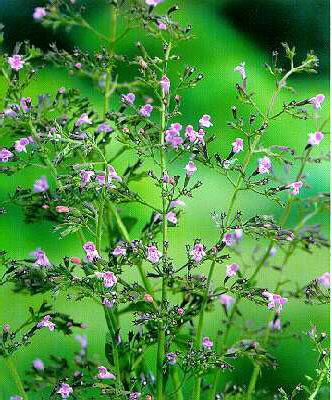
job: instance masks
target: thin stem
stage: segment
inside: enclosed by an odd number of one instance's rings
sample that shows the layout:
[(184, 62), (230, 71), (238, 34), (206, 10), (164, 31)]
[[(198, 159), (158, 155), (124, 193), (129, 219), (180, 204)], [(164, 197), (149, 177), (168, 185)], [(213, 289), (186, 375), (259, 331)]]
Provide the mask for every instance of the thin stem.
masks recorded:
[(25, 391), (22, 381), (18, 372), (15, 366), (15, 365), (10, 357), (11, 356), (8, 356), (4, 358), (4, 360), (13, 379), (15, 383), (18, 390), (18, 392), (20, 395), (24, 400), (28, 400), (28, 397)]
[(181, 388), (182, 387), (182, 383), (179, 378), (178, 370), (179, 369), (175, 367), (171, 367), (170, 372), (171, 377), (173, 384), (174, 389), (172, 398), (173, 398), (176, 400), (184, 400)]

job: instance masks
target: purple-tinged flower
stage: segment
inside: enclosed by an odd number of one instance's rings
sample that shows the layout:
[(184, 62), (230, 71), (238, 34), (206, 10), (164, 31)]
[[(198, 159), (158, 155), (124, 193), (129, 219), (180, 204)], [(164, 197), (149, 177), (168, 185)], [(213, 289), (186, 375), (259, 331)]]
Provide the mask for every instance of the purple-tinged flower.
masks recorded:
[(160, 19), (157, 20), (157, 25), (158, 29), (163, 30), (167, 30), (167, 24)]
[(180, 132), (182, 128), (181, 124), (177, 123), (173, 123), (170, 128), (166, 130), (165, 137), (165, 142), (171, 144), (174, 149), (177, 149), (182, 143), (183, 145), (183, 140), (180, 135)]
[(151, 104), (147, 104), (143, 106), (142, 106), (139, 111), (139, 114), (144, 117), (150, 117), (151, 114), (153, 110), (153, 106)]
[(58, 93), (60, 94), (64, 94), (66, 92), (66, 88), (65, 87), (61, 87), (58, 89)]
[(182, 316), (183, 315), (185, 311), (184, 308), (180, 307), (177, 308), (178, 315)]
[(49, 190), (49, 187), (47, 179), (45, 176), (42, 176), (42, 177), (36, 180), (33, 186), (33, 191), (36, 193), (41, 193), (45, 192)]
[(188, 125), (186, 128), (185, 133), (185, 135), (191, 143), (194, 143), (196, 141), (197, 137), (197, 133), (194, 129), (192, 125)]
[(178, 221), (177, 218), (176, 214), (173, 212), (171, 211), (167, 213), (166, 216), (167, 221), (168, 221), (174, 224), (175, 225), (176, 225)]
[(325, 96), (323, 94), (319, 94), (309, 99), (309, 103), (311, 103), (316, 110), (320, 109), (325, 99)]
[(131, 105), (135, 102), (135, 98), (136, 98), (134, 93), (129, 93), (127, 94), (122, 94), (121, 98), (123, 102)]
[(54, 331), (56, 325), (54, 325), (56, 324), (50, 321), (52, 321), (52, 317), (49, 315), (45, 315), (42, 320), (37, 323), (37, 328), (44, 328), (44, 327), (50, 330), (50, 331)]
[(11, 328), (9, 324), (4, 324), (2, 328), (3, 330), (3, 332), (8, 333), (9, 333)]
[(175, 199), (177, 200), (172, 200), (170, 203), (170, 207), (171, 209), (176, 207), (179, 206), (184, 206), (186, 205), (185, 202), (180, 199)]
[(269, 291), (264, 291), (263, 290), (262, 295), (268, 299), (268, 308), (270, 309), (274, 309), (278, 312), (280, 312), (285, 304), (287, 303), (288, 299), (283, 297), (280, 295), (268, 292)]
[(80, 345), (83, 350), (85, 350), (87, 348), (88, 344), (88, 340), (86, 335), (76, 335), (75, 338)]
[(122, 182), (122, 178), (118, 175), (115, 169), (112, 165), (109, 165), (108, 168), (108, 176), (110, 180), (116, 180), (120, 182)]
[(162, 253), (159, 251), (155, 245), (151, 245), (147, 247), (147, 259), (153, 264), (154, 264), (158, 263), (161, 257), (162, 257)]
[(238, 264), (234, 263), (231, 264), (226, 267), (226, 277), (231, 277), (235, 276), (240, 267), (239, 266)]
[(154, 6), (153, 7), (163, 2), (165, 0), (145, 0), (145, 3), (150, 6)]
[(79, 126), (84, 125), (86, 124), (91, 125), (92, 123), (92, 122), (87, 113), (83, 113), (75, 123), (76, 128), (77, 127), (81, 127)]
[(243, 139), (239, 138), (236, 138), (234, 142), (232, 144), (233, 148), (232, 149), (233, 153), (235, 153), (235, 154), (240, 152), (243, 151)]
[(5, 148), (2, 148), (0, 151), (0, 162), (9, 162), (10, 158), (11, 158), (15, 155), (12, 152)]
[(39, 248), (32, 253), (30, 254), (37, 259), (35, 260), (34, 264), (36, 265), (43, 266), (50, 266), (51, 264), (45, 252)]
[(167, 364), (171, 365), (175, 365), (177, 361), (177, 354), (173, 352), (170, 352), (166, 354)]
[(102, 379), (110, 379), (114, 380), (116, 378), (115, 375), (109, 372), (106, 367), (102, 366), (99, 366), (98, 369), (98, 373), (97, 378)]
[(104, 271), (106, 272), (96, 272), (95, 274), (98, 278), (102, 278), (103, 280), (104, 287), (109, 288), (110, 288), (117, 284), (117, 278), (113, 272), (109, 271)]
[(91, 179), (95, 174), (96, 173), (92, 170), (80, 170), (81, 186), (82, 187), (86, 187), (91, 180)]
[(321, 285), (326, 288), (329, 288), (330, 286), (330, 274), (329, 272), (325, 272), (323, 275), (317, 278), (317, 282)]
[(236, 240), (240, 240), (243, 236), (243, 229), (239, 228), (236, 228), (234, 231), (234, 235)]
[(169, 93), (170, 87), (170, 82), (169, 78), (165, 75), (161, 78), (160, 83), (160, 84), (163, 94), (166, 95)]
[(38, 20), (39, 20), (45, 17), (46, 15), (46, 11), (44, 7), (36, 7), (34, 10), (33, 15), (33, 19)]
[(109, 124), (105, 123), (101, 123), (97, 128), (97, 133), (109, 133), (113, 131), (113, 129)]
[(124, 246), (118, 245), (114, 248), (114, 249), (112, 253), (113, 255), (117, 257), (121, 256), (125, 256), (127, 252), (126, 248)]
[(291, 194), (294, 195), (298, 195), (303, 185), (303, 182), (301, 181), (296, 181), (298, 182), (294, 182), (288, 185), (287, 184), (287, 189), (288, 188), (292, 189)]
[[(141, 393), (139, 392), (132, 392), (131, 394), (130, 392), (129, 399), (130, 400), (137, 400), (141, 397)], [(147, 1), (149, 0), (145, 0)]]
[(94, 243), (90, 241), (87, 241), (83, 246), (83, 250), (85, 251), (87, 260), (90, 262), (92, 262), (96, 259), (97, 259), (101, 258), (98, 252)]
[(31, 106), (32, 101), (31, 98), (31, 97), (24, 97), (20, 99), (20, 103), (21, 107), (24, 112), (28, 112)]
[(41, 359), (37, 358), (38, 359), (33, 360), (32, 364), (34, 369), (38, 370), (39, 371), (43, 371), (45, 367), (44, 364), (44, 363)]
[(272, 330), (279, 330), (280, 332), (281, 328), (281, 320), (278, 318), (277, 318), (273, 320), (268, 323), (268, 327)]
[(211, 116), (206, 114), (204, 114), (199, 121), (200, 127), (203, 127), (208, 128), (213, 126), (212, 122), (211, 121)]
[(275, 246), (273, 246), (270, 251), (269, 254), (270, 257), (274, 257), (276, 255), (278, 248)]
[(73, 392), (73, 390), (71, 386), (69, 384), (65, 383), (61, 383), (61, 385), (57, 393), (60, 394), (63, 399), (67, 399)]
[(202, 341), (202, 344), (203, 348), (207, 349), (211, 349), (213, 346), (213, 341), (211, 341), (209, 337), (204, 337)]
[(201, 262), (201, 261), (205, 256), (206, 255), (204, 245), (201, 243), (199, 242), (194, 245), (193, 249), (190, 253), (190, 256), (191, 254), (193, 260), (197, 263)]
[(232, 233), (226, 233), (223, 238), (222, 241), (222, 242), (226, 244), (225, 245), (230, 247), (231, 246), (235, 244), (235, 235)]
[(20, 55), (13, 55), (12, 57), (8, 57), (8, 62), (10, 66), (13, 70), (18, 71), (24, 67), (25, 61), (24, 61), (22, 56)]
[(6, 117), (15, 118), (17, 116), (17, 112), (10, 107), (6, 109), (3, 112), (4, 116)]
[(226, 294), (222, 294), (219, 296), (219, 300), (221, 304), (225, 306), (228, 311), (231, 307), (232, 307), (235, 302), (235, 299), (233, 297)]
[(270, 173), (271, 167), (272, 167), (271, 162), (271, 161), (267, 156), (263, 156), (265, 157), (259, 159), (258, 162), (258, 172), (262, 174)]
[(10, 400), (22, 400), (24, 399), (20, 396), (16, 395), (12, 396), (11, 395)]
[(28, 138), (22, 138), (16, 141), (15, 142), (14, 147), (17, 152), (27, 152), (26, 147), (30, 142)]
[(194, 162), (193, 161), (189, 161), (187, 165), (185, 166), (186, 174), (189, 177), (193, 176), (193, 175), (197, 170), (197, 168)]
[(106, 298), (104, 298), (102, 304), (107, 308), (112, 309), (115, 303), (115, 300), (110, 300)]
[(246, 78), (245, 63), (245, 62), (240, 63), (239, 65), (234, 68), (234, 72), (239, 72), (243, 80), (247, 79)]
[(82, 64), (79, 62), (78, 62), (74, 64), (74, 67), (79, 70), (82, 68)]
[(145, 301), (149, 303), (153, 303), (154, 299), (152, 295), (148, 293), (145, 293), (143, 298), (144, 300)]
[(308, 144), (312, 146), (317, 145), (321, 144), (320, 143), (324, 138), (324, 134), (322, 132), (318, 131), (317, 132), (309, 134)]

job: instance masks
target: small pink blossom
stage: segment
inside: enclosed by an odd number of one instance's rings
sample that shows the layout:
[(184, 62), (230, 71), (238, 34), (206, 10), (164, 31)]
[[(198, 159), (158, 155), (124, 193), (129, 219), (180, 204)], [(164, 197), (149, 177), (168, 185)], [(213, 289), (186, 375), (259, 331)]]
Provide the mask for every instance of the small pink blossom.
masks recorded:
[(4, 324), (2, 330), (3, 328), (3, 332), (8, 333), (9, 333), (11, 328), (9, 324)]
[(212, 122), (211, 121), (211, 116), (206, 114), (204, 114), (199, 121), (200, 127), (202, 127), (209, 128), (213, 126)]
[(186, 128), (185, 132), (185, 136), (189, 139), (189, 141), (193, 143), (195, 142), (197, 137), (197, 133), (194, 129), (192, 125), (188, 125)]
[(58, 205), (60, 206), (56, 206), (56, 208), (55, 208), (58, 213), (68, 213), (70, 212), (70, 208), (66, 206)]
[(10, 157), (11, 158), (15, 155), (12, 152), (5, 148), (4, 148), (0, 150), (0, 162), (6, 162), (10, 161)]
[(63, 399), (67, 399), (73, 392), (73, 390), (71, 386), (69, 384), (65, 383), (61, 383), (61, 385), (57, 393), (60, 394)]
[(102, 278), (103, 280), (104, 287), (109, 288), (110, 288), (117, 284), (117, 278), (113, 272), (109, 271), (104, 271), (106, 272), (96, 272), (95, 274), (98, 278)]
[(243, 229), (239, 228), (236, 228), (234, 231), (234, 235), (236, 240), (240, 240), (243, 236)]
[(104, 123), (99, 124), (99, 126), (98, 126), (96, 131), (98, 132), (96, 133), (111, 133), (113, 130), (113, 128), (108, 124), (104, 122)]
[(234, 69), (234, 72), (239, 72), (243, 80), (247, 79), (246, 78), (245, 62), (240, 63), (238, 66), (237, 65)]
[(94, 243), (90, 241), (88, 242), (86, 242), (83, 246), (83, 250), (85, 251), (87, 260), (90, 262), (95, 261), (93, 260), (101, 258), (98, 252)]
[(298, 195), (303, 185), (303, 182), (301, 181), (296, 181), (298, 182), (294, 182), (288, 185), (287, 184), (287, 189), (288, 188), (292, 189), (291, 194), (294, 195)]
[(78, 257), (71, 257), (70, 260), (73, 264), (80, 265), (81, 265), (82, 262), (80, 258)]
[(262, 295), (268, 299), (268, 308), (270, 309), (274, 309), (278, 312), (280, 312), (285, 304), (287, 303), (288, 299), (283, 297), (280, 295), (268, 292), (269, 291), (264, 291), (263, 290)]
[(87, 113), (83, 113), (75, 123), (76, 128), (77, 127), (80, 127), (82, 125), (86, 125), (84, 124), (91, 125), (92, 123), (92, 122)]
[(272, 330), (279, 330), (280, 332), (281, 328), (281, 320), (278, 318), (269, 322), (268, 327)]
[(100, 379), (110, 379), (114, 380), (116, 378), (115, 375), (109, 372), (106, 367), (102, 366), (99, 366), (98, 369), (98, 373), (97, 377)]
[(74, 67), (79, 70), (82, 68), (82, 64), (79, 62), (78, 62), (74, 64)]
[(317, 132), (309, 134), (308, 144), (312, 146), (319, 145), (324, 138), (324, 134), (322, 132), (318, 131)]
[(222, 241), (227, 246), (231, 246), (235, 244), (235, 235), (232, 233), (226, 233), (223, 238)]
[(153, 106), (151, 104), (147, 104), (143, 106), (142, 106), (139, 111), (139, 114), (144, 117), (150, 117), (151, 114), (153, 110)]
[(182, 307), (178, 307), (177, 310), (178, 313), (181, 317), (183, 315), (185, 311)]
[(235, 302), (235, 299), (233, 297), (226, 294), (222, 294), (219, 296), (219, 300), (221, 304), (225, 306), (227, 310), (229, 310)]
[(39, 20), (45, 17), (46, 15), (46, 11), (44, 7), (37, 7), (34, 9), (33, 18), (33, 19), (38, 20)]
[(37, 323), (37, 328), (44, 328), (44, 327), (49, 329), (50, 331), (54, 331), (56, 325), (52, 322), (52, 317), (49, 315), (45, 315), (42, 320)]
[(14, 147), (17, 152), (27, 152), (26, 147), (30, 142), (28, 138), (22, 138), (16, 141), (15, 142)]
[(186, 172), (186, 175), (189, 177), (193, 176), (193, 175), (197, 170), (197, 168), (194, 162), (193, 161), (189, 161), (185, 168)]
[(162, 253), (159, 251), (158, 250), (156, 246), (152, 245), (151, 245), (147, 247), (147, 258), (150, 262), (154, 264), (158, 263), (161, 257), (162, 257)]
[(41, 371), (43, 371), (45, 367), (44, 364), (44, 363), (41, 359), (37, 358), (38, 359), (33, 360), (32, 364), (34, 369)]
[(167, 30), (167, 27), (166, 22), (165, 24), (162, 20), (158, 19), (157, 22), (158, 29), (163, 30)]
[(25, 61), (24, 61), (22, 56), (20, 55), (13, 55), (13, 56), (8, 58), (8, 62), (10, 66), (13, 70), (18, 71), (24, 67)]
[(170, 82), (169, 78), (165, 75), (161, 78), (160, 83), (160, 85), (162, 89), (164, 95), (168, 94), (170, 89)]
[(206, 349), (211, 349), (213, 346), (213, 341), (211, 341), (209, 337), (204, 337), (202, 341), (202, 346)]
[[(141, 397), (141, 393), (139, 392), (132, 392), (131, 394), (130, 392), (129, 399), (130, 400), (137, 400)], [(145, 0), (147, 1), (149, 0)]]
[(152, 303), (154, 300), (153, 296), (150, 294), (146, 293), (144, 296), (144, 301), (149, 302), (147, 303)]
[(206, 254), (205, 251), (204, 246), (203, 244), (199, 242), (194, 245), (193, 249), (190, 253), (190, 256), (191, 254), (193, 260), (197, 263), (201, 262), (203, 258), (204, 258)]
[(81, 183), (81, 187), (86, 187), (91, 180), (91, 179), (95, 174), (96, 173), (92, 170), (81, 170), (80, 173)]
[(330, 274), (329, 272), (325, 272), (323, 275), (317, 278), (317, 282), (326, 288), (329, 288), (330, 286)]
[(121, 98), (123, 102), (131, 105), (135, 102), (135, 98), (136, 98), (134, 93), (130, 93), (126, 94), (123, 94), (121, 97)]
[(173, 212), (171, 211), (167, 213), (166, 216), (167, 221), (171, 222), (172, 224), (176, 225), (178, 221), (177, 218), (176, 214)]
[(36, 258), (35, 262), (34, 263), (35, 265), (44, 266), (50, 266), (51, 264), (49, 260), (44, 251), (40, 249), (36, 249), (31, 255)]
[(145, 3), (150, 6), (155, 6), (163, 2), (165, 0), (145, 0)]
[(243, 140), (240, 138), (236, 138), (234, 142), (232, 144), (233, 148), (232, 149), (233, 153), (235, 153), (235, 154), (240, 152), (243, 151)]
[(112, 309), (115, 303), (115, 300), (110, 300), (106, 298), (104, 298), (102, 302), (103, 305), (107, 308)]
[(108, 168), (108, 176), (110, 180), (115, 180), (119, 182), (122, 182), (122, 178), (118, 175), (115, 169), (112, 165), (109, 165)]
[(112, 253), (113, 255), (117, 257), (121, 256), (125, 256), (127, 252), (126, 248), (124, 246), (118, 245), (114, 248), (114, 249)]
[(178, 206), (185, 206), (185, 202), (180, 199), (175, 199), (177, 200), (172, 200), (170, 203), (170, 208), (174, 208)]
[(309, 99), (309, 103), (311, 103), (316, 110), (320, 109), (325, 99), (325, 96), (323, 94), (319, 94)]
[(42, 176), (42, 177), (36, 180), (33, 186), (33, 191), (36, 193), (42, 193), (48, 191), (49, 187), (47, 180), (48, 179), (44, 176)]
[(235, 276), (240, 267), (239, 266), (238, 264), (234, 263), (229, 265), (226, 267), (226, 277), (231, 277)]
[(264, 157), (259, 159), (258, 162), (258, 172), (262, 174), (270, 173), (271, 168), (272, 166), (271, 164), (271, 160), (267, 157), (266, 156)]
[(171, 144), (174, 149), (177, 149), (182, 143), (183, 145), (183, 140), (180, 135), (180, 132), (182, 128), (181, 124), (177, 123), (175, 123), (171, 125), (169, 129), (166, 130), (165, 137), (165, 142)]

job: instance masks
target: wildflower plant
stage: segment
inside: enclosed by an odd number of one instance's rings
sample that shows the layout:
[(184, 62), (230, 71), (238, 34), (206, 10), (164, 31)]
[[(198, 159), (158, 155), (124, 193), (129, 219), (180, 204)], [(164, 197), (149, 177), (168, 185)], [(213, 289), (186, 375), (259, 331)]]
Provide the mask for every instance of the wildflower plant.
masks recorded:
[[(327, 271), (302, 287), (296, 282), (284, 282), (284, 270), (290, 266), (294, 254), (301, 251), (310, 254), (329, 244), (312, 218), (328, 210), (328, 193), (305, 194), (308, 187), (306, 170), (329, 158), (318, 149), (326, 137), (326, 121), (321, 121), (319, 114), (325, 95), (308, 93), (307, 97), (284, 102), (279, 110), (276, 101), (289, 87), (291, 76), (301, 73), (316, 73), (318, 66), (318, 57), (311, 51), (303, 61), (297, 61), (295, 49), (283, 44), (287, 68), (280, 66), (278, 54), (273, 52), (272, 64), (264, 66), (276, 85), (268, 103), (259, 107), (245, 62), (233, 67), (239, 83), (235, 87), (234, 104), (229, 111), (228, 127), (234, 131), (234, 139), (214, 153), (210, 150), (219, 129), (206, 109), (186, 127), (181, 124), (182, 93), (195, 87), (204, 78), (193, 66), (184, 65), (178, 52), (178, 43), (192, 39), (191, 26), (181, 26), (177, 21), (178, 6), (161, 7), (162, 0), (104, 0), (110, 12), (110, 34), (106, 35), (87, 21), (81, 1), (50, 0), (45, 7), (37, 7), (32, 16), (35, 22), (52, 29), (79, 27), (88, 30), (100, 43), (99, 51), (91, 52), (75, 47), (70, 51), (59, 49), (53, 43), (45, 54), (28, 43), (18, 43), (10, 54), (1, 53), (0, 72), (6, 85), (0, 123), (1, 136), (5, 138), (0, 151), (0, 173), (9, 176), (38, 166), (40, 176), (31, 187), (19, 187), (7, 200), (22, 208), (26, 223), (51, 222), (58, 237), (74, 236), (81, 245), (81, 254), (69, 254), (61, 260), (52, 260), (43, 249), (43, 243), (24, 258), (13, 258), (3, 249), (1, 253), (2, 285), (10, 284), (15, 292), (65, 294), (78, 301), (87, 299), (104, 312), (108, 332), (97, 360), (89, 355), (85, 321), (77, 321), (44, 302), (38, 310), (29, 309), (26, 320), (18, 328), (4, 324), (0, 340), (0, 355), (6, 362), (18, 389), (11, 399), (28, 399), (31, 393), (45, 390), (50, 398), (95, 399), (99, 398), (126, 399), (242, 399), (267, 398), (292, 399), (304, 391), (313, 400), (327, 380), (329, 367), (326, 333), (318, 333), (314, 327), (307, 335), (317, 352), (317, 376), (309, 377), (290, 393), (281, 388), (278, 393), (263, 393), (257, 383), (262, 367), (277, 368), (278, 362), (270, 351), (270, 345), (278, 342), (292, 327), (283, 318), (283, 309), (295, 300), (307, 306), (329, 303), (330, 276)], [(206, 244), (199, 238), (183, 244), (183, 254), (174, 258), (169, 232), (180, 225), (186, 204), (205, 184), (199, 180), (202, 166), (214, 171), (232, 190), (227, 208), (211, 212), (216, 235)], [(29, 97), (29, 86), (44, 64), (51, 63), (92, 81), (99, 90), (103, 105), (101, 110), (75, 88), (61, 87), (54, 93), (42, 94), (37, 98)], [(20, 377), (11, 356), (39, 338), (39, 330), (47, 330), (49, 335), (75, 335), (80, 350), (66, 358), (54, 355), (48, 360), (39, 358), (32, 361), (31, 369)], [(264, 140), (277, 119), (312, 120), (315, 127), (303, 137), (303, 150), (299, 154), (282, 142), (267, 147)], [(117, 53), (118, 43), (133, 30), (140, 30), (152, 38), (159, 50), (152, 54), (142, 40), (136, 43), (135, 56)], [(276, 215), (251, 214), (241, 206), (241, 195), (245, 191), (253, 198), (262, 197), (276, 206)], [(246, 325), (240, 307), (245, 301), (266, 312), (266, 324), (259, 328)], [(230, 377), (236, 365), (233, 360), (244, 358), (252, 361), (252, 373), (245, 386), (234, 386)], [(150, 215), (144, 222), (127, 216), (122, 206), (139, 203)], [(277, 286), (268, 288), (258, 279), (263, 268), (276, 268), (279, 274)], [(207, 334), (207, 315), (215, 309), (223, 318), (217, 332)], [(118, 71), (124, 63), (129, 65), (135, 76), (132, 81), (118, 79)], [(136, 182), (144, 182), (159, 199), (142, 195)], [(244, 242), (259, 243), (251, 253), (242, 249)], [(283, 256), (279, 267), (273, 267), (273, 258), (277, 251)], [(128, 270), (137, 270), (137, 280), (128, 279)], [(152, 348), (154, 366), (147, 360)], [(239, 334), (233, 341), (232, 331), (235, 327)], [(122, 322), (130, 319), (129, 330)]]

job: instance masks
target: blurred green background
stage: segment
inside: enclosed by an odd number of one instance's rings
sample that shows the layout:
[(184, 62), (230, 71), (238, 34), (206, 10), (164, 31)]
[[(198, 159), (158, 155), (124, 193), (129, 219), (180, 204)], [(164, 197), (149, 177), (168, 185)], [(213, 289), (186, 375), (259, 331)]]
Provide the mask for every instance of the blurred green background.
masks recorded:
[[(257, 103), (265, 107), (274, 89), (273, 81), (262, 65), (270, 60), (273, 49), (282, 52), (280, 41), (287, 41), (298, 48), (299, 60), (309, 49), (314, 49), (322, 61), (319, 72), (316, 76), (298, 75), (291, 83), (297, 92), (282, 94), (276, 109), (286, 100), (307, 98), (323, 92), (327, 97), (329, 90), (329, 5), (328, 0), (304, 1), (275, 0), (225, 0), (205, 1), (191, 0), (176, 2), (180, 5), (179, 20), (193, 25), (195, 36), (193, 41), (182, 43), (178, 50), (185, 64), (195, 65), (205, 76), (197, 88), (184, 94), (181, 123), (194, 123), (204, 112), (212, 115), (215, 127), (210, 131), (218, 137), (212, 149), (226, 155), (236, 133), (228, 128), (226, 122), (231, 119), (230, 107), (237, 102), (234, 87), (239, 78), (232, 70), (242, 61), (246, 62), (249, 89), (255, 92)], [(205, 185), (187, 205), (180, 226), (171, 230), (170, 239), (177, 237), (171, 251), (178, 261), (183, 257), (185, 243), (199, 237), (208, 245), (216, 241), (217, 233), (211, 221), (210, 213), (215, 210), (222, 210), (227, 206), (231, 188), (221, 176), (201, 167), (199, 177)], [(54, 262), (66, 255), (83, 255), (75, 237), (59, 241), (48, 222), (32, 225), (24, 225), (21, 211), (14, 207), (9, 207), (6, 215), (0, 217), (0, 248), (9, 250), (9, 254), (18, 258), (26, 256), (40, 245)], [(74, 30), (71, 34), (49, 32), (32, 22), (31, 15), (34, 7), (43, 3), (30, 0), (0, 0), (0, 20), (5, 26), (5, 37), (8, 53), (18, 40), (29, 39), (37, 46), (47, 49), (47, 43), (55, 40), (60, 47), (71, 48), (74, 42), (86, 49), (97, 49), (99, 44), (90, 36), (81, 31)], [(259, 386), (274, 388), (282, 386), (287, 390), (304, 381), (304, 374), (312, 375), (315, 368), (316, 356), (306, 339), (299, 341), (288, 337), (279, 346), (270, 350), (278, 357), (280, 366), (277, 370), (265, 372)], [(105, 325), (102, 310), (87, 302), (75, 304), (62, 297), (51, 300), (58, 309), (68, 312), (76, 319), (86, 322), (91, 354), (98, 360), (104, 361), (103, 352)], [(320, 121), (296, 121), (283, 117), (272, 126), (264, 138), (264, 144), (287, 144), (300, 153), (307, 140), (308, 133), (314, 131), (328, 115), (329, 99), (324, 103)], [(79, 346), (72, 338), (45, 331), (40, 332), (27, 349), (16, 353), (15, 360), (22, 375), (36, 357), (42, 358), (46, 363), (48, 354), (67, 355)], [(70, 76), (64, 71), (48, 68), (41, 71), (37, 79), (25, 94), (35, 98), (37, 94), (54, 92), (61, 86), (80, 88), (82, 94), (91, 97), (100, 110), (102, 102), (98, 91), (89, 81)], [(328, 329), (328, 306), (306, 306), (294, 300), (286, 306), (282, 320), (291, 322), (290, 332), (302, 333), (315, 323), (319, 329)], [(14, 295), (7, 286), (0, 289), (0, 324), (7, 323), (17, 327), (26, 317), (28, 305), (39, 305), (45, 296)], [(329, 269), (329, 250), (321, 250), (310, 257), (299, 253), (290, 260), (287, 277), (303, 284)], [(307, 170), (310, 187), (304, 191), (303, 196), (329, 189), (329, 166), (324, 163), (310, 166)], [(9, 178), (0, 176), (0, 201), (18, 186), (29, 187), (40, 174), (38, 170), (30, 170)], [(281, 211), (264, 199), (251, 195), (240, 197), (240, 207), (249, 216), (257, 213), (278, 215)], [(90, 0), (88, 17), (92, 24), (106, 31), (108, 26), (107, 15), (97, 0)], [(265, 324), (268, 317), (267, 310), (244, 303), (241, 309), (243, 314), (256, 325)], [(0, 359), (0, 399), (7, 399), (16, 392), (14, 385)], [(220, 326), (221, 310), (216, 306), (216, 311), (208, 317), (204, 334), (213, 336)], [(250, 364), (245, 362), (231, 376), (235, 383), (247, 383), (251, 372)], [(267, 268), (258, 277), (265, 287), (273, 288), (279, 275)], [(142, 35), (134, 31), (118, 50), (135, 54), (134, 42)], [(149, 214), (139, 206), (124, 207), (123, 215), (139, 216), (141, 222)], [(157, 193), (152, 193), (145, 180), (136, 186), (150, 201), (157, 201)], [(323, 225), (324, 233), (328, 235), (329, 216), (325, 214), (315, 220)], [(329, 148), (329, 134), (315, 156)], [(121, 172), (128, 161), (125, 156), (115, 165)], [(183, 159), (171, 172), (180, 174), (185, 164)], [(224, 266), (216, 273), (216, 280), (222, 280), (224, 273)], [(247, 241), (243, 244), (250, 252), (255, 244)], [(159, 52), (159, 48), (147, 38), (149, 46)], [(120, 77), (126, 77), (128, 70), (118, 70)], [(161, 8), (175, 3), (171, 0), (166, 0)], [(39, 393), (34, 399), (43, 399), (45, 395)], [(128, 271), (134, 281), (135, 271)], [(0, 82), (0, 93), (3, 93), (3, 82)], [(208, 272), (206, 265), (202, 273)], [(153, 358), (153, 348), (149, 358)], [(225, 381), (230, 376), (223, 375)]]

